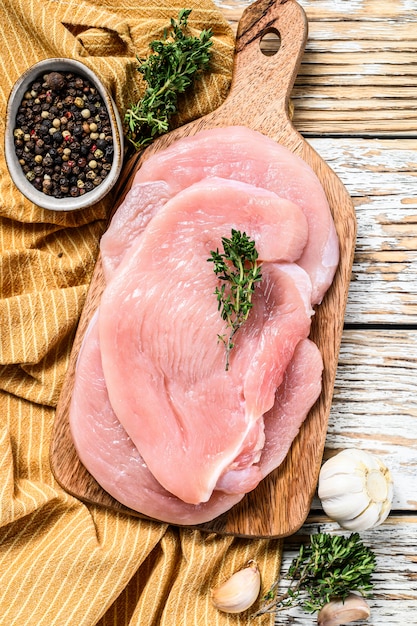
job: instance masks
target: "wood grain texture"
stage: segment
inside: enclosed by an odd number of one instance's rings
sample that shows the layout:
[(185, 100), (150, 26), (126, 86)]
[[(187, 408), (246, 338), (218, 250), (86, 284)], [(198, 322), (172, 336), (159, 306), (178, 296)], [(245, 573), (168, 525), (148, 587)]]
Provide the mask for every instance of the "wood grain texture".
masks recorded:
[[(237, 124), (244, 124), (280, 142), (309, 163), (316, 172), (326, 192), (334, 217), (341, 245), (341, 261), (333, 284), (314, 318), (311, 336), (319, 346), (324, 358), (323, 391), (296, 439), (284, 463), (239, 504), (228, 513), (210, 523), (199, 526), (206, 530), (245, 536), (283, 536), (291, 534), (299, 528), (307, 516), (314, 493), (322, 457), (337, 365), (354, 250), (356, 230), (356, 219), (352, 202), (340, 180), (315, 151), (294, 128), (288, 117), (288, 100), (299, 66), (307, 34), (307, 27), (304, 12), (294, 0), (280, 3), (269, 0), (260, 0), (245, 11), (239, 24), (232, 86), (229, 96), (221, 107), (211, 114), (161, 138), (145, 151), (143, 157), (128, 164), (123, 180), (124, 188), (120, 188), (120, 199), (126, 193), (135, 171), (144, 158), (182, 136), (193, 134), (204, 128)], [(70, 436), (68, 422), (68, 410), (72, 387), (76, 357), (87, 324), (98, 303), (104, 285), (100, 263), (98, 263), (74, 345), (70, 366), (58, 407), (51, 451), (51, 464), (58, 482), (67, 490), (82, 499), (114, 507), (135, 514), (119, 504), (103, 492), (78, 461)], [(281, 47), (275, 56), (266, 56), (261, 52), (259, 44), (262, 34), (272, 28), (281, 34)]]
[(417, 312), (417, 139), (361, 139), (345, 137), (340, 138), (313, 138), (309, 140), (315, 149), (340, 177), (354, 202), (358, 225), (357, 239), (353, 269), (345, 318), (347, 324), (416, 324)]

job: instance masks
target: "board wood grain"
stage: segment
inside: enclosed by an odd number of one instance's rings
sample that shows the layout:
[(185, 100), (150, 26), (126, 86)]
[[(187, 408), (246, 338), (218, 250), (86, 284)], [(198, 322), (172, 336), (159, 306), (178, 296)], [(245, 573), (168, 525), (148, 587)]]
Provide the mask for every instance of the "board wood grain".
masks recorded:
[[(309, 163), (319, 177), (327, 196), (333, 215), (340, 242), (341, 260), (332, 286), (314, 316), (311, 336), (322, 352), (324, 363), (322, 394), (310, 413), (283, 464), (229, 512), (211, 522), (198, 526), (204, 530), (250, 537), (288, 536), (300, 528), (307, 516), (314, 493), (323, 452), (333, 392), (356, 237), (356, 218), (352, 201), (341, 181), (324, 161), (293, 127), (288, 114), (289, 96), (299, 69), (307, 35), (307, 24), (304, 11), (294, 0), (259, 0), (244, 11), (238, 27), (233, 78), (229, 96), (216, 111), (158, 139), (141, 155), (127, 162), (118, 189), (119, 203), (123, 200), (137, 169), (146, 158), (181, 137), (194, 134), (203, 129), (238, 124), (243, 124), (268, 136), (285, 146)], [(56, 479), (68, 492), (85, 501), (106, 506), (139, 516), (116, 501), (100, 487), (80, 463), (71, 440), (68, 421), (68, 413), (78, 352), (87, 325), (98, 304), (104, 286), (101, 265), (99, 258), (75, 339), (68, 370), (57, 409), (51, 448), (51, 465)], [(259, 44), (266, 33), (279, 33), (280, 46), (275, 55), (264, 55)]]

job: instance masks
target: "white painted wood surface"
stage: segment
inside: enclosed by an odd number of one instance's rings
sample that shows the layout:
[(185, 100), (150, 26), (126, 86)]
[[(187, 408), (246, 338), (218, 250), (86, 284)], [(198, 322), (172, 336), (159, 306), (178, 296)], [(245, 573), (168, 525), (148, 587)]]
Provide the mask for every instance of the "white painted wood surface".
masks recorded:
[[(393, 510), (387, 521), (380, 527), (360, 534), (377, 555), (374, 596), (370, 601), (372, 617), (366, 622), (354, 622), (359, 625), (392, 626), (417, 623), (417, 0), (298, 0), (309, 18), (309, 36), (302, 65), (293, 90), (294, 124), (342, 180), (354, 201), (358, 223), (358, 236), (332, 408), (329, 423), (325, 458), (342, 448), (359, 447), (380, 455), (391, 469), (395, 483)], [(313, 532), (344, 532), (323, 516), (316, 497), (309, 519), (300, 532), (285, 541), (282, 574), (286, 572), (300, 542)], [(249, 0), (215, 0), (234, 28)], [(276, 625), (315, 625), (316, 617), (298, 610), (278, 614)]]

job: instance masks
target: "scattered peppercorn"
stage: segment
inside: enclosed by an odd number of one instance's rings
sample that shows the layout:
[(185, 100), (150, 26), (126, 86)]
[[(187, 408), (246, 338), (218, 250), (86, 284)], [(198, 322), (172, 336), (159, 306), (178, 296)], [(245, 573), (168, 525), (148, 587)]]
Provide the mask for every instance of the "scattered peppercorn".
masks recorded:
[(75, 197), (87, 193), (102, 183), (112, 167), (114, 148), (108, 110), (96, 88), (88, 79), (69, 71), (67, 72), (51, 72), (35, 80), (28, 88), (24, 95), (17, 112), (13, 134), (16, 155), (26, 177), (36, 189), (56, 198)]

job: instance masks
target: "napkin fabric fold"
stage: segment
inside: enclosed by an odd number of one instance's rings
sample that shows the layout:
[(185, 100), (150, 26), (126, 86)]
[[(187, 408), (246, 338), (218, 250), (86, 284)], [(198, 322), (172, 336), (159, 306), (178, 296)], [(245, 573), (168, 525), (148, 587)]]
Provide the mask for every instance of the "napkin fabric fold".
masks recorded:
[[(84, 503), (64, 491), (56, 482), (50, 469), (49, 452), (55, 409), (68, 363), (71, 346), (113, 200), (111, 195), (92, 207), (74, 213), (46, 211), (27, 201), (11, 182), (4, 158), (4, 136), (7, 99), (15, 81), (32, 64), (47, 57), (69, 57), (81, 60), (102, 78), (122, 114), (144, 91), (138, 75), (136, 56), (147, 56), (150, 41), (159, 37), (184, 4), (175, 0), (150, 0), (143, 4), (124, 0), (3, 0), (0, 9), (0, 334), (0, 623), (10, 626), (207, 626), (248, 623), (248, 614), (232, 617), (213, 609), (209, 599), (209, 589), (254, 558), (258, 561), (265, 591), (280, 572), (281, 541), (232, 538), (147, 521)], [(223, 101), (230, 84), (234, 46), (233, 33), (217, 7), (210, 0), (194, 1), (185, 6), (192, 9), (189, 24), (194, 32), (211, 27), (214, 41), (211, 73), (202, 80), (193, 95), (184, 99), (176, 124), (181, 124), (214, 110)], [(257, 623), (272, 624), (274, 619), (267, 615)]]

